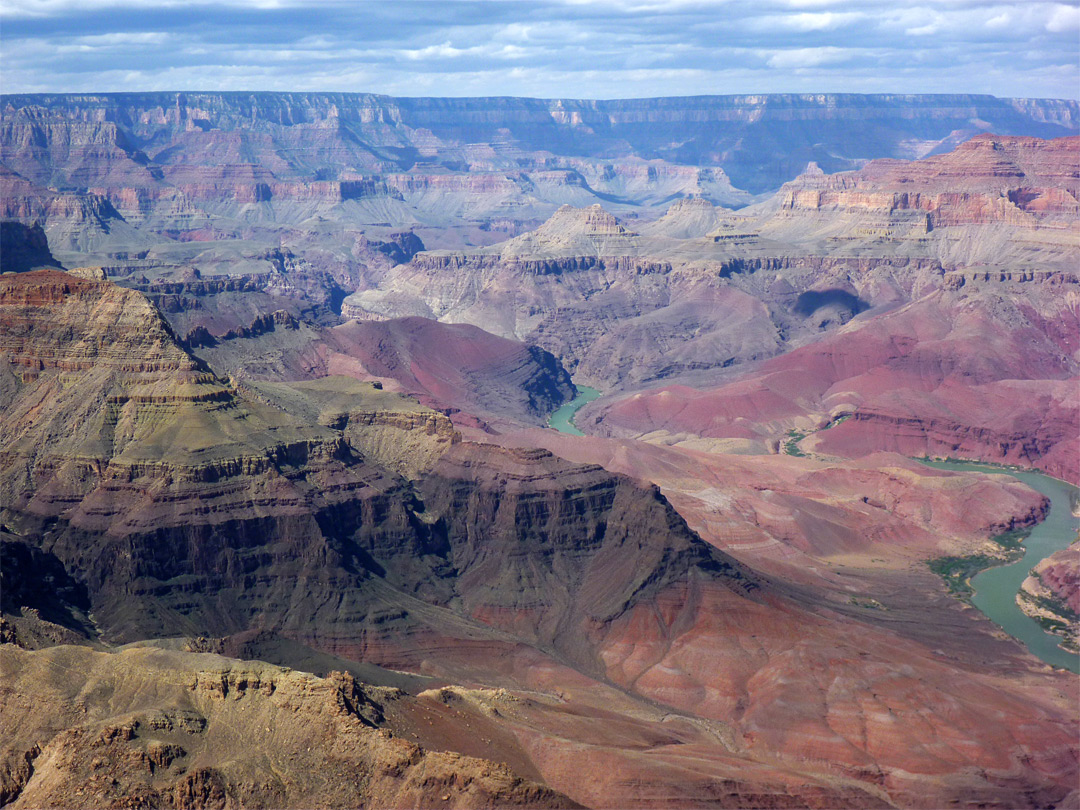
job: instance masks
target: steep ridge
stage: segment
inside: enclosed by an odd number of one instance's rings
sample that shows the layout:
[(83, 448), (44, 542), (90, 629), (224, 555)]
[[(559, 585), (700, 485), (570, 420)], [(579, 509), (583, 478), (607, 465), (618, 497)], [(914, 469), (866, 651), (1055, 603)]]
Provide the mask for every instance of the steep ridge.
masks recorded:
[(598, 203), (582, 211), (567, 205), (562, 206), (542, 225), (534, 231), (513, 239), (501, 246), (499, 256), (511, 259), (519, 257), (527, 258), (570, 257), (617, 255), (634, 252), (637, 246), (634, 233), (626, 229), (618, 219), (603, 209)]
[[(583, 383), (607, 387), (614, 383), (647, 381), (679, 369), (708, 368), (774, 353), (778, 347), (777, 331), (766, 308), (751, 295), (718, 279), (731, 273), (722, 258), (679, 262), (676, 257), (660, 258), (672, 245), (669, 239), (661, 246), (640, 237), (597, 205), (584, 209), (561, 208), (538, 230), (471, 254), (435, 251), (418, 254), (409, 264), (392, 268), (379, 286), (354, 293), (343, 301), (343, 315), (361, 318), (382, 318), (415, 313), (449, 322), (472, 323), (498, 335), (536, 344), (556, 355)], [(656, 355), (669, 346), (673, 355), (661, 358)]]
[[(333, 466), (342, 452), (340, 439), (330, 431), (304, 428), (284, 415), (242, 402), (231, 389), (180, 348), (160, 314), (138, 293), (49, 270), (3, 278), (1, 285), (4, 424), (2, 502), (46, 517), (76, 507), (69, 520), (92, 531), (161, 520), (157, 507), (183, 521), (181, 501), (151, 494), (150, 480), (199, 492), (202, 512), (216, 497), (227, 503), (238, 494), (236, 476), (269, 472), (279, 463), (295, 464), (317, 459)], [(137, 518), (141, 506), (160, 499), (158, 506)]]
[[(699, 570), (741, 589), (745, 574), (697, 540), (664, 501), (596, 467), (578, 469), (545, 453), (520, 455), (485, 446), (457, 444), (448, 422), (433, 411), (377, 403), (379, 393), (349, 381), (255, 386), (252, 396), (223, 384), (176, 345), (160, 316), (137, 292), (41, 270), (0, 280), (3, 332), (5, 431), (2, 490), (6, 526), (77, 573), (106, 638), (129, 640), (172, 633), (226, 635), (257, 622), (332, 652), (386, 646), (388, 657), (424, 650), (410, 632), (486, 634), (486, 611), (527, 614), (543, 593), (562, 593), (554, 603), (543, 602), (549, 620), (573, 628), (587, 621), (604, 621), (655, 587)], [(418, 484), (410, 485), (360, 455), (394, 465), (374, 427), (401, 431), (431, 449)], [(489, 565), (498, 538), (501, 520), (522, 545), (515, 564)], [(553, 624), (528, 633), (527, 643), (554, 649), (564, 645)], [(635, 576), (615, 576), (603, 595), (588, 579), (628, 565)], [(502, 577), (540, 577), (533, 587), (515, 590)], [(588, 647), (563, 650), (588, 663)], [(572, 570), (587, 577), (559, 584)]]
[(474, 425), (505, 420), (519, 424), (541, 424), (548, 414), (575, 394), (568, 374), (551, 354), (538, 348), (496, 336), (468, 324), (445, 324), (419, 316), (385, 320), (351, 321), (332, 328), (320, 328), (291, 319), (282, 310), (255, 320), (250, 328), (215, 338), (197, 331), (188, 336), (194, 353), (233, 379), (245, 381), (310, 380), (337, 375), (378, 383), (388, 390), (416, 396), (423, 403)]
[(926, 212), (928, 228), (1001, 222), (1028, 227), (1069, 227), (1080, 211), (1080, 185), (1075, 168), (1080, 158), (1080, 137), (1047, 142), (1034, 138), (1002, 138), (984, 133), (962, 144), (948, 155), (935, 155), (913, 164), (892, 160), (877, 160), (850, 174), (826, 175), (822, 173), (805, 174), (780, 191), (780, 208), (787, 210), (873, 211), (890, 213), (900, 211)]
[(387, 321), (352, 322), (333, 329), (328, 342), (337, 350), (327, 360), (327, 369), (332, 373), (347, 374), (359, 364), (368, 375), (395, 381), (406, 393), (425, 393), (434, 401), (490, 417), (496, 415), (530, 421), (541, 420), (563, 403), (573, 398), (575, 390), (568, 374), (550, 353), (536, 347), (498, 338), (477, 327), (464, 324), (445, 325), (426, 318), (406, 318)]
[(144, 247), (153, 241), (136, 233), (105, 197), (93, 193), (78, 191), (59, 192), (33, 183), (0, 163), (0, 219), (12, 224), (19, 223), (41, 227), (43, 222), (53, 247), (59, 250), (86, 250), (103, 241), (118, 239)]
[(715, 207), (709, 200), (698, 197), (690, 197), (675, 201), (668, 209), (663, 216), (654, 222), (645, 224), (639, 228), (644, 235), (664, 236), (680, 239), (690, 239), (704, 237), (714, 231), (722, 225), (730, 211), (726, 209)]

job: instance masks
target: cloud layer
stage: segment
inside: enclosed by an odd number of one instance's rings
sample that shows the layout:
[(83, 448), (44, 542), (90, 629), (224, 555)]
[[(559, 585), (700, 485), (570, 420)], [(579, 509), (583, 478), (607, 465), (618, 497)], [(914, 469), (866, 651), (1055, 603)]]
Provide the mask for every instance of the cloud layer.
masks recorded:
[(492, 95), (603, 98), (766, 92), (967, 92), (999, 95), (1078, 98), (1080, 89), (1080, 2), (917, 0), (910, 4), (881, 0), (411, 0), (364, 2), (337, 0), (234, 0), (210, 4), (178, 0), (4, 0), (0, 2), (0, 88), (4, 93), (163, 90), (316, 90), (447, 96)]

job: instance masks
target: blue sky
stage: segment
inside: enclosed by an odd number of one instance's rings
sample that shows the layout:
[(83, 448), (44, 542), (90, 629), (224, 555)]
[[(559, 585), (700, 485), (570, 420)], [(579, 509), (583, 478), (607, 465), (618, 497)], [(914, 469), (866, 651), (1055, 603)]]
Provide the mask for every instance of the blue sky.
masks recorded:
[(441, 96), (493, 95), (596, 98), (771, 92), (973, 92), (1005, 96), (1080, 98), (1080, 2), (953, 0), (519, 0), (407, 0), (367, 2), (332, 0), (233, 0), (221, 4), (175, 0), (0, 0), (0, 91), (7, 93), (163, 90), (317, 90)]

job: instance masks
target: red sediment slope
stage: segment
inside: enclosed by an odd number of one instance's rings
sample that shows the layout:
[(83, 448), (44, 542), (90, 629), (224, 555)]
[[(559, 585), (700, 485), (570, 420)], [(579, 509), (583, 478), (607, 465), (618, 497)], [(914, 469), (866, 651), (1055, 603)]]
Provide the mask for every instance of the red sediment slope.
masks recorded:
[(422, 395), (426, 401), (489, 417), (497, 415), (534, 423), (573, 395), (569, 376), (550, 352), (512, 340), (498, 337), (470, 324), (444, 324), (427, 318), (409, 317), (382, 321), (352, 321), (327, 332), (326, 343), (331, 350), (325, 361), (326, 373), (353, 376), (363, 379), (379, 378), (396, 382), (402, 392)]
[(1076, 353), (1080, 344), (1080, 324), (1075, 279), (1059, 276), (1033, 281), (966, 281), (955, 290), (940, 290), (895, 311), (851, 323), (830, 336), (764, 363), (759, 370), (731, 384), (707, 390), (674, 387), (641, 393), (618, 400), (593, 417), (602, 432), (643, 434), (655, 430), (709, 437), (755, 438), (780, 444), (790, 429), (808, 433), (849, 417), (804, 441), (802, 449), (851, 457), (886, 449), (907, 455), (954, 456), (1033, 466), (1069, 480), (1080, 480), (1080, 424)]

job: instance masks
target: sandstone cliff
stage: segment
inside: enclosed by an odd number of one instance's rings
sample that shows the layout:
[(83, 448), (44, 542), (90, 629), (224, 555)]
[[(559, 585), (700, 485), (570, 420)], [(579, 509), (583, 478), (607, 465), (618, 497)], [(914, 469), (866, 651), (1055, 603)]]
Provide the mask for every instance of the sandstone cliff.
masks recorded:
[(857, 172), (832, 175), (812, 172), (785, 186), (778, 195), (781, 210), (820, 210), (891, 213), (902, 211), (925, 212), (927, 228), (999, 222), (1028, 227), (1068, 227), (1080, 211), (1080, 184), (1074, 171), (1080, 156), (1080, 137), (1047, 142), (1036, 138), (1004, 138), (984, 133), (964, 143), (947, 155), (938, 155), (913, 163), (884, 160), (873, 161)]

